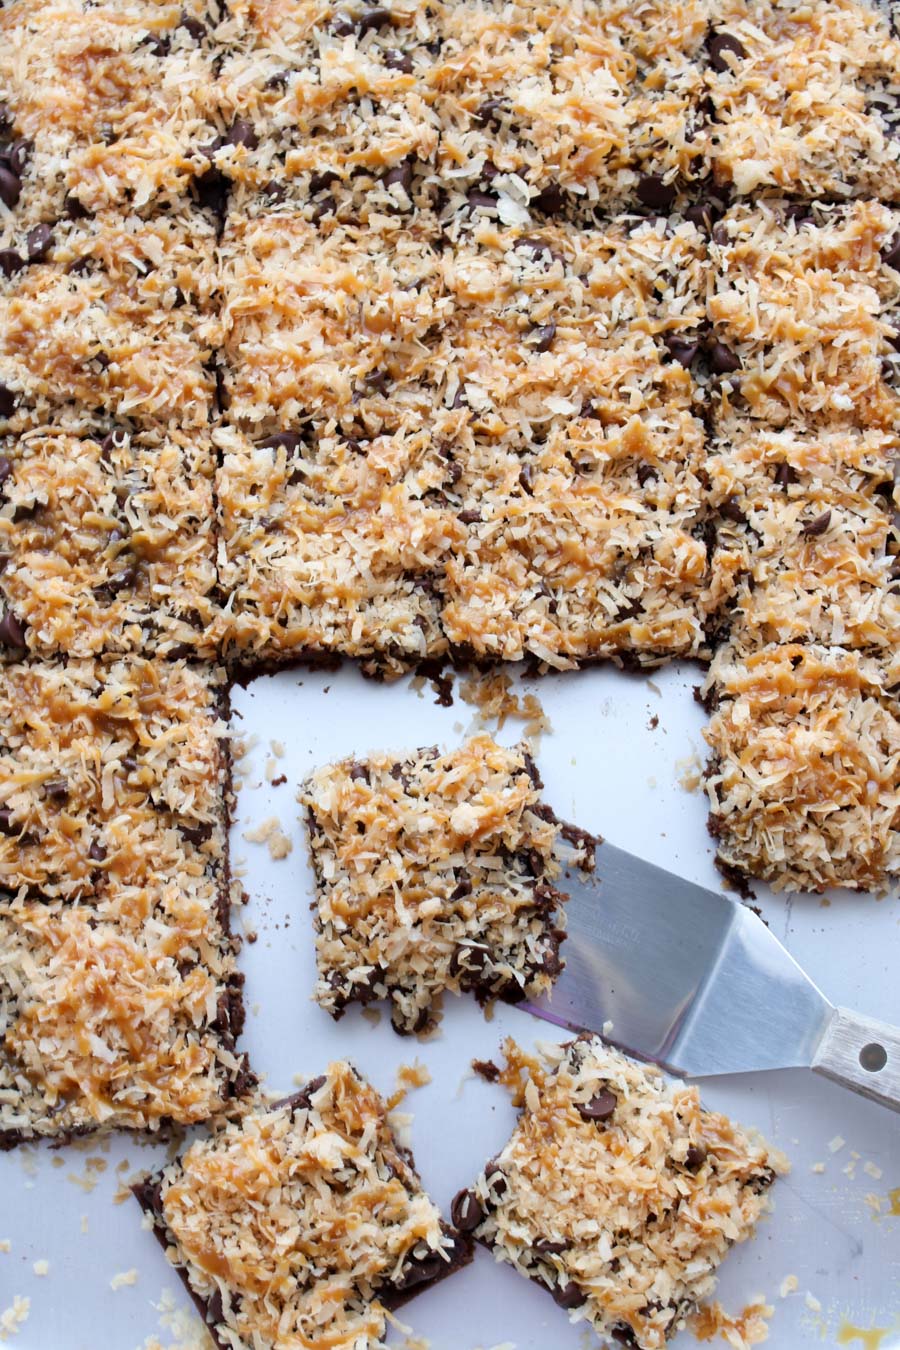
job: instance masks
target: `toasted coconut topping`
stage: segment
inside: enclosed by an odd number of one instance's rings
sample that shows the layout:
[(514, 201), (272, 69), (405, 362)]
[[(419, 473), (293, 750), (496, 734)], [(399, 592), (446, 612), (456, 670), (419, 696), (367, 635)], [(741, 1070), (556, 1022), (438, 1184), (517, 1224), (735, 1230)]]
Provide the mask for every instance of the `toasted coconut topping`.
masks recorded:
[(318, 979), (314, 996), (337, 1018), (350, 1002), (390, 997), (394, 1027), (403, 1032), (419, 1031), (434, 1021), (438, 993), (473, 990), (481, 1001), (499, 997), (512, 1001), (548, 990), (564, 965), (558, 951), (564, 936), (560, 906), (565, 897), (552, 884), (561, 871), (557, 847), (560, 825), (539, 800), (540, 781), (525, 749), (504, 750), (483, 734), (443, 756), (434, 748), (403, 758), (385, 754), (342, 762), (316, 771), (301, 789), (318, 889), (315, 917)]
[(714, 284), (707, 311), (719, 347), (713, 351), (713, 367), (721, 371), (737, 410), (777, 427), (792, 421), (817, 421), (887, 430), (896, 424), (900, 404), (885, 370), (891, 370), (897, 306), (900, 299), (900, 272), (886, 260), (900, 228), (900, 214), (877, 202), (865, 201), (842, 207), (803, 207), (771, 200), (754, 206), (737, 205), (715, 226), (710, 251)]
[(881, 664), (854, 651), (815, 645), (769, 646), (742, 656), (724, 647), (714, 659), (704, 690), (715, 709), (705, 735), (713, 752), (706, 779), (711, 809), (710, 828), (718, 843), (718, 860), (727, 872), (762, 877), (778, 889), (822, 890), (830, 886), (883, 890), (900, 869), (900, 718), (895, 692), (898, 671), (891, 676)]
[(181, 427), (202, 427), (207, 423), (216, 381), (208, 366), (218, 333), (218, 320), (208, 311), (215, 282), (213, 263), (214, 228), (199, 216), (185, 223), (165, 217), (148, 223), (136, 217), (107, 214), (89, 222), (57, 223), (46, 259), (18, 270), (0, 287), (0, 380), (14, 394), (16, 424), (22, 427), (64, 421), (92, 428), (97, 412), (155, 428), (170, 422), (176, 409)]
[(601, 1336), (649, 1350), (660, 1350), (688, 1313), (715, 1286), (715, 1272), (732, 1244), (746, 1240), (769, 1205), (766, 1193), (776, 1174), (788, 1170), (784, 1156), (721, 1115), (702, 1109), (697, 1089), (666, 1079), (656, 1068), (631, 1061), (587, 1035), (568, 1045), (547, 1049), (543, 1063), (525, 1059), (511, 1041), (505, 1046), (512, 1069), (529, 1069), (521, 1095), (522, 1114), (509, 1141), (480, 1176), (473, 1190), (458, 1197), (453, 1212), (500, 1259), (548, 1290), (574, 1321), (588, 1321)]
[(10, 242), (39, 223), (55, 223), (69, 208), (92, 213), (109, 207), (128, 210), (186, 209), (190, 186), (210, 168), (202, 149), (216, 136), (214, 80), (205, 6), (196, 0), (176, 4), (147, 0), (95, 4), (88, 0), (20, 0), (0, 11), (0, 95), (14, 115), (16, 134), (30, 145), (30, 160), (24, 176), (22, 194), (10, 221), (0, 223), (0, 235)]
[(393, 1138), (384, 1101), (347, 1063), (337, 1062), (296, 1096), (267, 1109), (264, 1104), (210, 1139), (197, 1142), (179, 1159), (135, 1189), (139, 1200), (152, 1217), (168, 1254), (203, 1310), (217, 1345), (232, 1350), (266, 1346), (327, 1347), (331, 1350), (383, 1350), (388, 1309), (413, 1287), (439, 1278), (466, 1259), (464, 1246), (442, 1224), (438, 1210), (423, 1191), (409, 1155)]
[(900, 452), (898, 437), (877, 431), (831, 430), (801, 433), (792, 429), (766, 430), (735, 422), (723, 424), (705, 462), (716, 529), (712, 574), (719, 620), (727, 629), (732, 648), (747, 651), (773, 643), (818, 642), (829, 646), (888, 652), (900, 646), (900, 597), (891, 588), (896, 531), (890, 512), (894, 494), (893, 465)]
[(214, 616), (215, 559), (212, 535), (214, 454), (208, 435), (179, 432), (131, 434), (123, 430), (92, 437), (43, 428), (9, 441), (6, 458), (10, 468), (0, 499), (0, 551), (6, 559), (0, 578), (0, 595), (24, 628), (26, 647), (34, 655), (81, 657), (112, 651), (143, 651), (152, 656), (204, 651), (205, 633)]
[(811, 4), (804, 0), (717, 0), (713, 7), (712, 67), (705, 76), (715, 119), (708, 132), (716, 181), (745, 195), (775, 189), (814, 199), (872, 195), (887, 201), (900, 201), (900, 142), (896, 135), (900, 111), (900, 47), (888, 17), (877, 6), (848, 0)]

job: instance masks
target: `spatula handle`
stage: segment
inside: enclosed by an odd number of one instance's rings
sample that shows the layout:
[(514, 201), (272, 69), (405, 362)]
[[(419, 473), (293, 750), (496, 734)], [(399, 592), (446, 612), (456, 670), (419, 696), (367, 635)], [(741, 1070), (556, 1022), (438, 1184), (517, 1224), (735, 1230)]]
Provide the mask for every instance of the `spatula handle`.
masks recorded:
[(813, 1070), (895, 1111), (900, 1111), (900, 1029), (839, 1007), (834, 1009), (832, 1017), (825, 1030), (812, 1063)]

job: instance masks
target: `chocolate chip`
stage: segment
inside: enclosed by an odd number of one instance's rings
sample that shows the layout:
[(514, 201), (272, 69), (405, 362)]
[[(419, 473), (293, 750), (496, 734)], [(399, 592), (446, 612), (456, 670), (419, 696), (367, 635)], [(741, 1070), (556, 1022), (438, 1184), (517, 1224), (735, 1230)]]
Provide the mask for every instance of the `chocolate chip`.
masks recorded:
[(357, 31), (361, 37), (371, 31), (376, 31), (382, 28), (393, 24), (393, 17), (390, 10), (377, 5), (360, 15), (356, 22)]
[(344, 37), (351, 35), (355, 30), (355, 25), (351, 17), (345, 13), (341, 13), (336, 16), (331, 25), (332, 32), (337, 36)]
[(14, 208), (18, 202), (21, 194), (21, 178), (10, 169), (0, 164), (0, 199), (10, 209)]
[(577, 1104), (577, 1110), (584, 1121), (602, 1122), (612, 1117), (617, 1105), (617, 1098), (611, 1090), (604, 1088), (598, 1091), (588, 1102)]
[(494, 1198), (499, 1200), (508, 1192), (508, 1182), (500, 1167), (497, 1163), (492, 1162), (486, 1167), (484, 1175), (489, 1190)]
[(383, 185), (388, 188), (394, 185), (399, 185), (407, 195), (410, 195), (413, 173), (411, 164), (405, 160), (402, 164), (393, 166), (385, 172), (382, 178)]
[(482, 517), (480, 511), (468, 509), (459, 513), (457, 518), (459, 522), (465, 525), (469, 525), (481, 522)]
[(585, 1303), (587, 1296), (579, 1286), (573, 1282), (565, 1282), (552, 1287), (550, 1291), (555, 1302), (561, 1307), (567, 1310), (571, 1310), (580, 1307)]
[(67, 781), (63, 776), (45, 781), (43, 786), (46, 796), (55, 801), (59, 802), (67, 800), (69, 796), (69, 786)]
[(672, 333), (665, 333), (663, 337), (663, 342), (673, 360), (686, 368), (690, 368), (700, 349), (700, 340), (690, 340), (682, 338)]
[(533, 495), (535, 478), (535, 468), (533, 464), (529, 463), (522, 467), (520, 471), (518, 481), (523, 490), (529, 495)]
[(804, 524), (801, 531), (804, 536), (809, 537), (814, 537), (823, 535), (829, 527), (831, 520), (831, 510), (827, 509), (812, 520)]
[(179, 821), (178, 826), (179, 832), (186, 841), (196, 846), (200, 845), (210, 838), (214, 828), (212, 822), (202, 822), (192, 825)]
[(530, 200), (530, 208), (546, 215), (556, 216), (561, 212), (566, 202), (566, 195), (559, 184), (551, 183)]
[(0, 488), (2, 488), (6, 481), (9, 479), (13, 472), (12, 463), (6, 455), (0, 457)]
[(557, 330), (555, 321), (551, 320), (548, 324), (537, 326), (531, 334), (532, 344), (535, 351), (539, 353), (547, 352), (553, 344)]
[(472, 894), (473, 890), (473, 884), (470, 877), (464, 874), (458, 881), (457, 885), (451, 893), (450, 898), (453, 901), (462, 899)]
[(26, 249), (29, 262), (33, 263), (45, 260), (53, 244), (54, 238), (51, 228), (48, 224), (40, 224), (28, 232), (26, 239)]
[(742, 368), (740, 360), (727, 346), (717, 340), (712, 343), (710, 350), (710, 363), (713, 371), (717, 374), (723, 375), (732, 373)]
[(643, 487), (658, 477), (657, 469), (652, 465), (643, 463), (637, 466), (637, 476), (640, 487)]
[(10, 248), (0, 249), (0, 272), (6, 277), (11, 277), (25, 266), (25, 259), (15, 250)]
[(125, 756), (120, 761), (121, 768), (127, 773), (135, 772), (138, 766), (137, 759), (133, 756)]
[(699, 229), (709, 232), (715, 222), (719, 209), (719, 204), (708, 200), (702, 200), (691, 204), (685, 209), (684, 214), (686, 220), (693, 224)]
[(541, 1255), (560, 1255), (569, 1250), (569, 1243), (565, 1241), (556, 1241), (544, 1238), (534, 1241), (533, 1250)]
[(204, 23), (182, 11), (180, 18), (179, 27), (184, 29), (195, 42), (201, 42), (206, 35), (207, 30)]
[(13, 822), (12, 812), (10, 808), (0, 808), (0, 834), (8, 836), (15, 836), (18, 832)]
[(467, 196), (467, 201), (471, 209), (497, 210), (497, 201), (495, 197), (478, 189), (473, 188), (468, 191)]
[(369, 772), (365, 765), (358, 762), (353, 762), (350, 767), (349, 772), (349, 778), (353, 781), (362, 781), (369, 782)]
[(17, 177), (21, 179), (32, 150), (32, 143), (26, 139), (20, 138), (13, 142), (9, 148), (5, 150), (2, 156), (6, 161), (12, 173)]
[(720, 516), (737, 524), (746, 524), (746, 517), (734, 495), (730, 495), (722, 501), (719, 507), (719, 512)]
[(393, 1283), (396, 1289), (406, 1291), (433, 1280), (444, 1270), (448, 1268), (441, 1256), (438, 1252), (429, 1251), (421, 1256), (413, 1256), (402, 1269), (399, 1276)]
[(15, 410), (17, 395), (4, 384), (0, 381), (0, 416), (9, 417)]
[(88, 857), (92, 862), (102, 863), (107, 858), (107, 849), (96, 840), (91, 843), (88, 852)]
[(684, 1162), (684, 1166), (688, 1171), (695, 1172), (702, 1166), (707, 1157), (707, 1150), (702, 1146), (691, 1144), (688, 1149)]
[(474, 115), (475, 122), (484, 127), (492, 123), (497, 123), (507, 107), (503, 99), (491, 98), (484, 101), (477, 109)]
[(484, 1217), (484, 1211), (477, 1197), (473, 1191), (464, 1189), (458, 1192), (451, 1202), (450, 1216), (452, 1224), (459, 1232), (470, 1233), (481, 1223)]
[(659, 175), (648, 175), (640, 179), (636, 190), (636, 194), (640, 202), (647, 207), (654, 210), (667, 211), (672, 207), (677, 195), (677, 190), (674, 184), (665, 182)]
[(14, 649), (20, 649), (25, 647), (25, 628), (23, 624), (13, 612), (8, 610), (0, 621), (0, 646), (5, 646)]
[(388, 68), (397, 70), (403, 73), (412, 73), (413, 69), (413, 61), (411, 55), (397, 49), (388, 49), (384, 55), (384, 63)]
[(309, 1110), (311, 1105), (311, 1098), (326, 1084), (326, 1076), (318, 1076), (305, 1085), (300, 1091), (288, 1100), (291, 1110), (295, 1111), (300, 1109)]
[(242, 146), (249, 150), (255, 150), (259, 145), (258, 137), (252, 124), (248, 119), (238, 118), (232, 124), (225, 139), (225, 143), (234, 146)]
[(731, 69), (731, 65), (726, 58), (726, 53), (730, 53), (740, 59), (745, 58), (747, 53), (740, 41), (735, 37), (729, 34), (721, 34), (717, 33), (711, 37), (708, 43), (708, 50), (710, 63), (714, 70), (720, 73), (725, 73)]
[(900, 271), (900, 232), (885, 246), (881, 253), (882, 260), (888, 266)]
[(265, 80), (264, 88), (268, 90), (283, 89), (287, 86), (291, 73), (289, 70), (282, 70), (274, 73)]
[(138, 575), (138, 569), (136, 565), (129, 565), (120, 572), (111, 577), (102, 585), (94, 588), (94, 594), (100, 597), (104, 595), (115, 596), (125, 590), (132, 589)]
[(259, 448), (283, 448), (289, 452), (294, 452), (301, 446), (305, 444), (304, 436), (297, 432), (279, 432), (258, 442)]
[(170, 54), (171, 46), (171, 39), (167, 36), (153, 35), (151, 34), (142, 39), (138, 46), (141, 47), (147, 47), (155, 57), (162, 59), (166, 57)]
[(785, 489), (798, 481), (798, 476), (795, 470), (786, 461), (782, 461), (777, 467), (775, 474), (775, 481), (778, 486)]

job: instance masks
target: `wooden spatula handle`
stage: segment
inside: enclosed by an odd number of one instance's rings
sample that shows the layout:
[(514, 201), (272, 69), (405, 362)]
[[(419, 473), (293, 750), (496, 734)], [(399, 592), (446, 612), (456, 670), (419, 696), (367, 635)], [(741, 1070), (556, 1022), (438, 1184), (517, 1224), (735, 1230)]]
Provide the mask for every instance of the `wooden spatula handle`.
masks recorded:
[(826, 1028), (812, 1063), (812, 1069), (852, 1090), (896, 1111), (900, 1111), (900, 1029), (838, 1006)]

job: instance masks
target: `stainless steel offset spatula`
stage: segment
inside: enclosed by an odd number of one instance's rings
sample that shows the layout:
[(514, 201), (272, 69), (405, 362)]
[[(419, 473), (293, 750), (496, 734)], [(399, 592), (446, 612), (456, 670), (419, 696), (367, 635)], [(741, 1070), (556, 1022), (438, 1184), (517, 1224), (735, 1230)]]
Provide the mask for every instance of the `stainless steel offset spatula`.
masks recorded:
[(806, 1066), (894, 1110), (900, 1110), (900, 1029), (831, 1005), (755, 913), (737, 902), (679, 878), (604, 842), (596, 848), (596, 870), (592, 877), (573, 867), (562, 887), (569, 892), (566, 964), (550, 999), (518, 1006), (562, 1027), (600, 1032), (607, 1020), (613, 1023), (609, 1039), (623, 1048), (690, 1077)]

